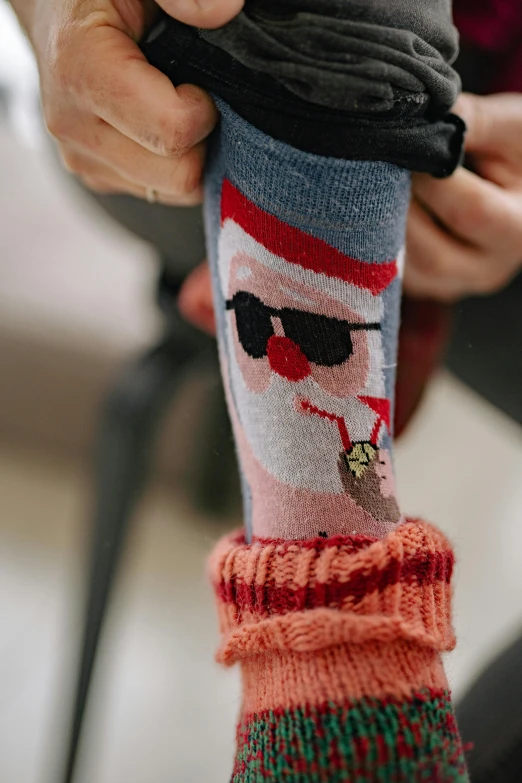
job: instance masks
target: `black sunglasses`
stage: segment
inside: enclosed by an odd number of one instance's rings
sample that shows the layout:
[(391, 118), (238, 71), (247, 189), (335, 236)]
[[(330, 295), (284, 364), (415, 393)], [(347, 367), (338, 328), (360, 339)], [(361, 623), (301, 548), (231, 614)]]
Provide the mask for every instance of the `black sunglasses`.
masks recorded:
[(309, 361), (322, 366), (331, 366), (340, 365), (348, 359), (354, 351), (350, 331), (363, 330), (380, 330), (380, 323), (352, 323), (332, 317), (289, 308), (278, 309), (267, 306), (257, 297), (250, 292), (240, 291), (235, 293), (231, 300), (227, 300), (226, 309), (235, 311), (238, 338), (242, 347), (249, 356), (256, 359), (266, 356), (268, 340), (275, 334), (270, 316), (275, 316), (280, 319), (286, 336), (297, 344)]

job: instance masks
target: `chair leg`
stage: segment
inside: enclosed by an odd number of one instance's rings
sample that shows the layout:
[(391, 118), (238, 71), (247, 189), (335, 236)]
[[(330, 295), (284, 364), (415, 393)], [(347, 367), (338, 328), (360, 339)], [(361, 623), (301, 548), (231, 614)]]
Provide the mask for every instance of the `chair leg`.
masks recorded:
[(145, 485), (156, 428), (160, 418), (183, 376), (183, 369), (194, 356), (195, 342), (194, 332), (183, 327), (168, 335), (153, 349), (129, 367), (119, 379), (109, 397), (102, 416), (95, 473), (95, 503), (87, 605), (79, 669), (63, 783), (72, 783), (74, 775), (83, 722), (98, 644), (112, 586), (114, 581), (133, 512)]
[(205, 408), (200, 417), (200, 427), (206, 444), (213, 444), (205, 458), (199, 461), (192, 471), (188, 483), (192, 504), (197, 510), (206, 515), (237, 518), (241, 511), (241, 494), (237, 461), (230, 420), (221, 383), (217, 358), (209, 366), (209, 370), (215, 379), (215, 383), (209, 393)]
[(456, 716), (462, 738), (470, 746), (467, 754), (468, 768), (471, 780), (475, 783), (519, 783), (522, 779), (522, 634), (516, 640), (498, 654), (472, 684), (456, 706)]

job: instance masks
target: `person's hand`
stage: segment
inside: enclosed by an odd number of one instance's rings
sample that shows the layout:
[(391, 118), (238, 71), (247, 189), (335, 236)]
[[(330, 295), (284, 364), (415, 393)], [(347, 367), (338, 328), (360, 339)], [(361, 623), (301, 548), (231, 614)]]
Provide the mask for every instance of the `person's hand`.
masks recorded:
[[(12, 0), (12, 4), (28, 34), (36, 54), (40, 75), (43, 110), (49, 131), (57, 138), (64, 164), (90, 188), (107, 193), (125, 193), (140, 197), (151, 197), (165, 204), (192, 205), (202, 200), (200, 183), (204, 159), (204, 141), (217, 121), (217, 111), (211, 99), (203, 90), (191, 85), (173, 86), (167, 77), (148, 63), (136, 44), (158, 7), (148, 0)], [(244, 0), (158, 0), (158, 5), (181, 22), (201, 27), (218, 27), (240, 12)]]
[(426, 175), (416, 174), (413, 178), (413, 197), (408, 221), (407, 238), (407, 255), (404, 282), (406, 292), (414, 296), (453, 301), (466, 295), (491, 293), (504, 287), (522, 267), (522, 94), (500, 94), (483, 97), (463, 93), (454, 109), (467, 122), (466, 151), (470, 158), (474, 172), (460, 168), (448, 179), (438, 180)]
[(212, 294), (210, 268), (206, 261), (195, 268), (187, 277), (184, 282), (178, 297), (178, 306), (181, 313), (188, 322), (211, 335), (216, 335), (216, 325)]

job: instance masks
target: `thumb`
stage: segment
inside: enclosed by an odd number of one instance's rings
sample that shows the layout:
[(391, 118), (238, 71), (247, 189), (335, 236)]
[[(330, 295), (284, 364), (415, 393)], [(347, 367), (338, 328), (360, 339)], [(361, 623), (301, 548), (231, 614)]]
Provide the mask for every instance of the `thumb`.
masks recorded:
[(175, 19), (188, 25), (197, 27), (213, 29), (225, 24), (237, 15), (241, 10), (244, 4), (244, 0), (157, 0), (158, 5), (168, 14)]
[(465, 141), (466, 152), (473, 154), (482, 154), (501, 151), (505, 153), (506, 149), (519, 148), (521, 143), (522, 113), (522, 99), (520, 95), (507, 93), (485, 96), (481, 96), (468, 93), (461, 93), (452, 111), (459, 115), (465, 122), (467, 126)]

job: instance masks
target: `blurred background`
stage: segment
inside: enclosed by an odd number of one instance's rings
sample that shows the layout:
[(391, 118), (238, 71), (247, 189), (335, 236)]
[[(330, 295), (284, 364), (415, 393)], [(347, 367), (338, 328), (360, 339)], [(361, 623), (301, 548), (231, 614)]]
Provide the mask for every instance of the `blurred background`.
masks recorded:
[[(0, 694), (0, 780), (12, 783), (49, 783), (57, 780), (69, 727), (85, 600), (90, 524), (96, 503), (92, 466), (101, 409), (123, 370), (161, 337), (165, 320), (157, 303), (158, 251), (126, 231), (60, 169), (52, 144), (40, 126), (35, 67), (5, 2), (0, 0)], [(221, 411), (214, 360), (206, 356), (183, 375), (163, 420), (151, 478), (133, 521), (103, 637), (78, 770), (78, 781), (141, 783), (225, 783), (230, 770), (239, 690), (236, 672), (223, 672), (212, 662), (218, 636), (211, 595), (205, 580), (204, 561), (217, 537), (240, 522), (237, 502), (218, 505), (224, 463), (231, 461), (196, 425), (201, 409)], [(446, 664), (457, 697), (487, 663), (522, 628), (522, 524), (522, 432), (513, 418), (446, 369), (439, 372), (396, 451), (402, 507), (436, 522), (453, 540), (458, 558), (455, 613), (458, 646)], [(450, 356), (455, 371), (482, 347), (467, 339)], [(204, 477), (196, 476), (202, 453), (208, 464)], [(231, 451), (228, 436), (220, 423), (225, 452)], [(212, 488), (201, 503), (202, 481)]]

